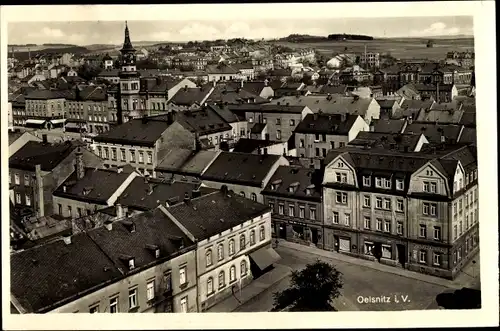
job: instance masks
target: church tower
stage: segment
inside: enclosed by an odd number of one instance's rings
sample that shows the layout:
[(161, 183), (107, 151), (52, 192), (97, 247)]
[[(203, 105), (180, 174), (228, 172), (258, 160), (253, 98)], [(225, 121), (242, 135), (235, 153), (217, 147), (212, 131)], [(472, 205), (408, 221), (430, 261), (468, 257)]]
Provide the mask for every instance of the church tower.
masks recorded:
[(134, 118), (141, 117), (141, 113), (139, 109), (140, 101), (139, 103), (140, 75), (136, 69), (136, 51), (131, 42), (127, 22), (125, 22), (125, 37), (122, 49), (120, 50), (121, 54), (121, 69), (118, 75), (120, 79), (119, 92), (119, 102), (121, 107), (118, 108), (118, 117), (128, 114), (128, 118)]

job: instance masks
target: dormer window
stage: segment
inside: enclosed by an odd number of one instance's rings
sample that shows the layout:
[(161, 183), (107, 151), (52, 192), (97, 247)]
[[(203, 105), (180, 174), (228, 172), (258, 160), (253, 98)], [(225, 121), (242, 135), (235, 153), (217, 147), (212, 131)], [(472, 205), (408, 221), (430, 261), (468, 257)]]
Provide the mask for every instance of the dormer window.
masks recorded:
[(131, 259), (130, 258), (128, 262), (129, 268), (129, 270), (131, 270), (135, 268), (135, 260), (136, 259), (132, 258)]
[(155, 250), (155, 258), (159, 258), (160, 256), (160, 249), (158, 248), (156, 249)]
[(403, 190), (404, 188), (404, 183), (402, 179), (396, 179), (396, 190)]
[(376, 181), (375, 186), (378, 188), (382, 188), (382, 178), (380, 177), (376, 177)]
[(369, 176), (363, 176), (363, 186), (367, 186), (365, 187), (371, 186), (371, 177)]
[(391, 180), (386, 178), (383, 179), (384, 183), (384, 188), (389, 189), (391, 188)]

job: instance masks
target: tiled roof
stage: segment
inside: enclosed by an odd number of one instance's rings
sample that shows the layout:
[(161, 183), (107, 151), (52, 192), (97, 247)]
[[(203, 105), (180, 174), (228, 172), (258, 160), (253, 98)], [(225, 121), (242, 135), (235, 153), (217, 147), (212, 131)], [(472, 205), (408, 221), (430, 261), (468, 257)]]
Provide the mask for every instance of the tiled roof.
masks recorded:
[(462, 125), (447, 124), (425, 123), (415, 123), (415, 122), (406, 126), (404, 133), (417, 134), (423, 134), (426, 136), (430, 143), (441, 143), (441, 136), (445, 136), (447, 142), (456, 143), (460, 133), (462, 129)]
[(252, 153), (256, 151), (260, 148), (262, 149), (262, 150), (261, 154), (265, 154), (264, 153), (263, 149), (270, 146), (278, 144), (283, 144), (283, 142), (277, 141), (257, 139), (241, 138), (240, 138), (233, 148), (233, 153)]
[(296, 105), (274, 104), (264, 104), (260, 105), (250, 104), (243, 104), (239, 105), (229, 105), (228, 108), (233, 111), (242, 113), (251, 112), (274, 113), (283, 113), (300, 114), (304, 111), (305, 105)]
[(188, 203), (184, 203), (168, 208), (168, 211), (198, 240), (203, 240), (248, 221), (269, 211), (269, 207), (238, 195), (232, 192), (225, 193), (221, 192), (217, 192), (188, 201)]
[(179, 84), (183, 79), (174, 78), (170, 77), (165, 77), (160, 76), (156, 77), (147, 77), (141, 79), (141, 83), (140, 90), (141, 88), (141, 93), (145, 93), (146, 91), (150, 93), (164, 93)]
[(63, 99), (67, 97), (68, 95), (68, 91), (50, 90), (35, 90), (25, 96), (26, 99), (42, 100), (57, 99)]
[(376, 99), (377, 103), (379, 104), (381, 108), (385, 108), (385, 109), (394, 107), (394, 104), (398, 102), (397, 101), (392, 99)]
[(240, 71), (229, 65), (223, 64), (219, 65), (207, 65), (206, 69), (205, 69), (208, 74), (236, 74)]
[(246, 121), (244, 117), (242, 118), (237, 115), (230, 110), (227, 105), (213, 104), (215, 105), (208, 105), (209, 109), (210, 108), (226, 121), (226, 122), (231, 123)]
[(85, 168), (85, 174), (82, 179), (78, 180), (75, 172), (54, 191), (53, 195), (81, 201), (85, 201), (96, 202), (101, 204), (105, 204), (125, 182), (131, 175), (130, 171), (124, 171), (120, 173), (113, 169), (101, 169)]
[(468, 143), (470, 143), (476, 145), (477, 143), (477, 133), (476, 128), (466, 127), (464, 127), (460, 137), (459, 142)]
[(254, 123), (254, 124), (251, 128), (251, 133), (259, 134), (263, 132), (267, 125), (267, 123)]
[(54, 144), (35, 141), (29, 141), (13, 155), (9, 159), (9, 166), (10, 168), (34, 171), (37, 164), (41, 164), (41, 171), (50, 171), (62, 162), (73, 150), (82, 145), (82, 142), (70, 141)]
[(373, 99), (371, 98), (349, 97), (335, 95), (325, 96), (310, 95), (308, 96), (286, 96), (272, 101), (273, 104), (288, 104), (297, 106), (308, 107), (314, 112), (319, 112), (320, 109), (323, 113), (332, 114), (337, 114), (346, 113), (364, 116)]
[(407, 147), (411, 151), (413, 151), (421, 137), (421, 133), (408, 134), (392, 133), (366, 132), (359, 132), (356, 137), (356, 138), (349, 142), (348, 145), (357, 146), (365, 146), (404, 150)]
[(371, 126), (373, 126), (374, 132), (385, 133), (400, 133), (403, 129), (406, 122), (405, 120), (391, 119), (379, 119), (377, 120), (372, 120)]
[(177, 105), (181, 105), (190, 106), (196, 103), (199, 104), (210, 94), (213, 87), (210, 83), (201, 87), (189, 88), (184, 87), (178, 90), (176, 94), (169, 100), (169, 103), (173, 103)]
[(428, 122), (451, 123), (459, 123), (461, 119), (464, 112), (462, 109), (457, 109), (454, 103), (444, 103), (440, 104), (436, 103), (430, 109), (426, 109), (421, 111), (416, 119), (417, 121)]
[(190, 150), (176, 148), (168, 151), (163, 159), (159, 163), (156, 169), (158, 171), (170, 172), (188, 175), (200, 176), (205, 168), (215, 159), (218, 154), (217, 151), (202, 150), (197, 152)]
[[(232, 130), (232, 127), (221, 117), (209, 107), (203, 107), (202, 109), (181, 111), (175, 114), (175, 122), (179, 123), (187, 130), (198, 133), (200, 136)], [(162, 115), (153, 117), (156, 120), (166, 120), (165, 116)]]
[(266, 87), (266, 83), (263, 81), (248, 81), (243, 83), (243, 89), (256, 95), (260, 95), (260, 94), (265, 87)]
[[(125, 257), (129, 257), (134, 258), (135, 269), (147, 266), (157, 261), (153, 247), (160, 249), (160, 258), (169, 257), (180, 251), (182, 246), (187, 247), (192, 245), (190, 239), (158, 208), (151, 211), (141, 213), (123, 220), (112, 223), (112, 230), (109, 230), (104, 226), (88, 232), (88, 234), (113, 262), (118, 267), (122, 269), (125, 274), (130, 272), (128, 261)], [(135, 226), (133, 233), (131, 226)]]
[(156, 142), (167, 129), (170, 125), (164, 120), (153, 120), (153, 118), (149, 118), (145, 119), (133, 119), (127, 122), (112, 128), (112, 129), (93, 138), (97, 142), (130, 144), (140, 146), (153, 146)]
[(211, 103), (216, 102), (221, 102), (227, 104), (236, 104), (247, 103), (249, 99), (253, 104), (260, 104), (267, 103), (267, 100), (242, 88), (234, 88), (230, 86), (223, 84), (218, 84), (208, 98), (207, 102)]
[(347, 135), (358, 117), (358, 115), (349, 115), (344, 118), (339, 114), (308, 114), (298, 125), (295, 130), (296, 133), (315, 133), (335, 135)]
[(208, 168), (202, 176), (202, 179), (211, 181), (239, 183), (243, 185), (261, 186), (265, 178), (279, 159), (280, 159), (280, 156), (274, 155), (263, 155), (240, 153), (221, 152), (218, 156)]
[(301, 199), (307, 199), (320, 201), (322, 194), (321, 184), (322, 178), (322, 172), (318, 169), (314, 169), (297, 166), (279, 166), (272, 176), (262, 193), (266, 195), (273, 195), (286, 196)]
[(119, 279), (121, 274), (114, 264), (85, 233), (83, 233), (72, 237), (71, 245), (66, 245), (62, 240), (14, 253), (10, 255), (11, 266), (11, 295), (29, 312), (43, 312), (53, 305), (66, 299), (81, 297), (83, 292), (101, 284)]
[[(157, 179), (146, 179), (142, 177), (136, 177), (123, 192), (118, 199), (117, 202), (125, 206), (131, 207), (142, 210), (150, 210), (156, 208), (159, 204), (164, 205), (167, 203), (170, 205), (180, 202), (184, 199), (186, 192), (191, 198), (192, 194), (192, 191), (198, 189), (200, 185), (191, 183), (179, 182), (167, 183)], [(206, 193), (205, 188), (200, 188), (200, 193)], [(213, 189), (208, 189), (210, 193)]]
[(408, 109), (430, 109), (431, 107), (435, 102), (433, 99), (429, 99), (425, 100), (404, 100), (402, 104), (401, 103), (401, 108)]
[(347, 86), (345, 85), (341, 85), (335, 86), (337, 85), (325, 84), (327, 85), (323, 85), (320, 91), (320, 93), (325, 94), (340, 94), (345, 95), (345, 94), (347, 91)]

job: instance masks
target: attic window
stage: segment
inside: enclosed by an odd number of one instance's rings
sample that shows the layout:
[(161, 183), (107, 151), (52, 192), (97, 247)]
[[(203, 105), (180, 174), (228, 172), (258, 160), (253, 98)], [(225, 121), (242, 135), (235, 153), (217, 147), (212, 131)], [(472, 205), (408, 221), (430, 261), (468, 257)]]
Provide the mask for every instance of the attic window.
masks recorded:
[(129, 258), (128, 264), (129, 266), (129, 270), (133, 270), (135, 267), (135, 260), (136, 259), (132, 258), (130, 260)]

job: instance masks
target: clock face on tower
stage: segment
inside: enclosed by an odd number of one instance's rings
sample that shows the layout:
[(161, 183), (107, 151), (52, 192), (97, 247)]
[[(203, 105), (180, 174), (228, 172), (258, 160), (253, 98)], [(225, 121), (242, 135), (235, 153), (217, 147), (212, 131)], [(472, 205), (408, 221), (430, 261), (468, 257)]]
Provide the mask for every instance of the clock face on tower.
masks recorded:
[(134, 55), (130, 53), (126, 53), (128, 54), (124, 54), (124, 62), (127, 63), (133, 63), (135, 59), (134, 60)]

